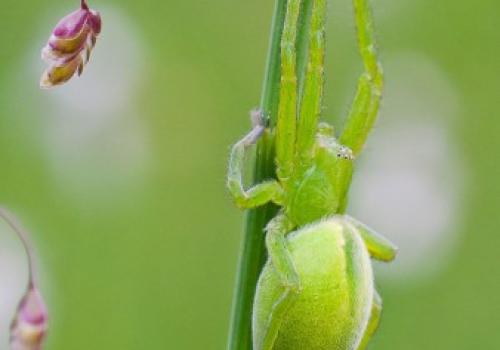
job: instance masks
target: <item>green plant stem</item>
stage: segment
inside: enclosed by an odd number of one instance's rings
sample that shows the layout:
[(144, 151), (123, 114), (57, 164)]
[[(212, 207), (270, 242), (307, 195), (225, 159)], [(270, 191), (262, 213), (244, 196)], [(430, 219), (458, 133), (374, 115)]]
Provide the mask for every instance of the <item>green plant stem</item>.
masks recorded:
[[(271, 204), (248, 211), (246, 215), (244, 235), (240, 256), (232, 312), (228, 345), (227, 350), (252, 350), (252, 336), (251, 329), (253, 300), (259, 275), (266, 260), (265, 239), (264, 229), (268, 221), (276, 215), (277, 207)], [(281, 37), (286, 9), (287, 0), (276, 0), (270, 38), (266, 70), (261, 99), (260, 108), (264, 115), (269, 117), (269, 131), (275, 127), (279, 99), (279, 89), (281, 72), (280, 63), (280, 49)], [(274, 146), (274, 135), (267, 131), (257, 146), (257, 152), (254, 170), (254, 183), (259, 183), (266, 179), (275, 177)], [(303, 39), (305, 33), (303, 28), (308, 25), (312, 0), (303, 0), (303, 14), (299, 21), (298, 27), (299, 37), (297, 48), (298, 69), (300, 73), (304, 69), (305, 55), (307, 48)]]
[[(251, 325), (252, 317), (252, 306), (257, 282), (261, 269), (266, 259), (264, 226), (276, 214), (276, 207), (272, 205), (266, 205), (256, 209), (248, 211), (246, 215), (244, 235), (241, 250), (234, 297), (228, 345), (227, 350), (252, 350), (252, 342)], [(286, 6), (286, 0), (276, 0), (270, 39), (266, 70), (261, 99), (260, 108), (264, 114), (270, 118), (269, 123), (270, 128), (274, 126), (279, 100), (280, 67), (280, 44)], [(256, 163), (254, 169), (254, 182), (257, 183), (275, 176), (274, 153), (274, 139), (272, 134), (266, 132), (257, 147)]]

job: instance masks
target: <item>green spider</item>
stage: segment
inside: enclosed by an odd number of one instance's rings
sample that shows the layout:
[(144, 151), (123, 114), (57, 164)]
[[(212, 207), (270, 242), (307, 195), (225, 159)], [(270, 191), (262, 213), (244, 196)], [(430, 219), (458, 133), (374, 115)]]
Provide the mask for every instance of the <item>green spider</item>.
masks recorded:
[(242, 176), (246, 151), (266, 130), (261, 112), (252, 113), (254, 128), (233, 147), (230, 159), (227, 185), (238, 206), (242, 208), (255, 208), (271, 201), (282, 208), (266, 227), (266, 244), (269, 260), (261, 274), (257, 288), (253, 314), (253, 341), (255, 350), (363, 350), (378, 325), (382, 306), (380, 298), (374, 287), (370, 257), (389, 262), (395, 257), (396, 249), (390, 242), (356, 220), (346, 215), (347, 195), (353, 172), (353, 161), (360, 153), (377, 116), (383, 85), (382, 70), (377, 60), (371, 11), (366, 0), (353, 0), (359, 49), (365, 71), (360, 77), (355, 98), (340, 137), (336, 140), (333, 127), (319, 121), (322, 105), (324, 78), (326, 0), (312, 0), (307, 63), (301, 95), (298, 93), (296, 52), (297, 26), (302, 0), (288, 0), (281, 42), (281, 76), (278, 112), (275, 133), (275, 148), (276, 178), (245, 189)]

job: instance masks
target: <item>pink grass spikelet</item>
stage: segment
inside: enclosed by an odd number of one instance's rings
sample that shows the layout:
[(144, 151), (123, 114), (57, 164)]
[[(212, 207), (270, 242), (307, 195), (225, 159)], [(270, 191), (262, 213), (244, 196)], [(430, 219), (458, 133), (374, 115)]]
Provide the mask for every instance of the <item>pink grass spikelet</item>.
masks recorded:
[(46, 306), (38, 290), (32, 285), (30, 285), (19, 305), (14, 319), (11, 326), (10, 340), (11, 350), (41, 350), (44, 339), (47, 331), (48, 317)]
[(40, 83), (40, 87), (46, 89), (65, 83), (76, 73), (80, 76), (83, 71), (84, 65), (88, 62), (91, 52), (95, 45), (98, 36), (101, 30), (101, 18), (99, 13), (89, 8), (85, 0), (81, 0), (81, 8), (64, 17), (55, 27), (46, 45), (42, 50), (42, 59), (50, 65), (43, 74)]

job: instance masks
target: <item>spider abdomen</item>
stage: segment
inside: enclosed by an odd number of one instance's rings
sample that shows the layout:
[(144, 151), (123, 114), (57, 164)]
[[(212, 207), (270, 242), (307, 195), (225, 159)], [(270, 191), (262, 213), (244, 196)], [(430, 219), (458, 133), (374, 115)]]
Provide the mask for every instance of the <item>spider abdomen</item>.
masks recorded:
[[(359, 343), (367, 325), (372, 305), (373, 287), (373, 275), (369, 255), (361, 238), (343, 220), (342, 216), (335, 216), (325, 220), (317, 222), (291, 234), (288, 239), (288, 248), (301, 281), (300, 292), (285, 316), (281, 325), (273, 350), (302, 350), (306, 349), (323, 350), (354, 350)], [(282, 283), (271, 262), (268, 261), (261, 274), (257, 289), (253, 315), (253, 327), (254, 345), (265, 333), (268, 321), (274, 306), (284, 291)]]

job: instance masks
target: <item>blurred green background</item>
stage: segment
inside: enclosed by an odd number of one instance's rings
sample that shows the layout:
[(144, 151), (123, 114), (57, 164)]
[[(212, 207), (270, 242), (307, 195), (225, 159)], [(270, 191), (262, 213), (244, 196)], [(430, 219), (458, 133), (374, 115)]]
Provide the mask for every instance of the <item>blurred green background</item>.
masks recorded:
[[(101, 11), (104, 29), (84, 76), (55, 91), (39, 91), (37, 82), (44, 68), (38, 54), (58, 19), (78, 6), (77, 0), (3, 0), (0, 13), (0, 162), (1, 166), (0, 201), (16, 213), (30, 231), (37, 249), (42, 289), (50, 306), (51, 328), (47, 349), (224, 349), (243, 218), (224, 189), (228, 148), (249, 128), (247, 111), (258, 104), (273, 4), (271, 0), (240, 1), (92, 0), (90, 6)], [(377, 282), (386, 304), (382, 327), (373, 342), (372, 349), (500, 349), (500, 320), (499, 235), (500, 215), (498, 86), (500, 45), (498, 26), (499, 1), (431, 0), (376, 0), (374, 4), (379, 42), (388, 85), (379, 123), (355, 182), (352, 211), (402, 246), (400, 259), (389, 266), (380, 266)], [(325, 115), (339, 121), (347, 110), (361, 66), (356, 52), (350, 2), (333, 0), (329, 10), (328, 47), (328, 82)], [(7, 349), (7, 325), (25, 282), (25, 263), (17, 241), (3, 225), (0, 234), (0, 349)]]

